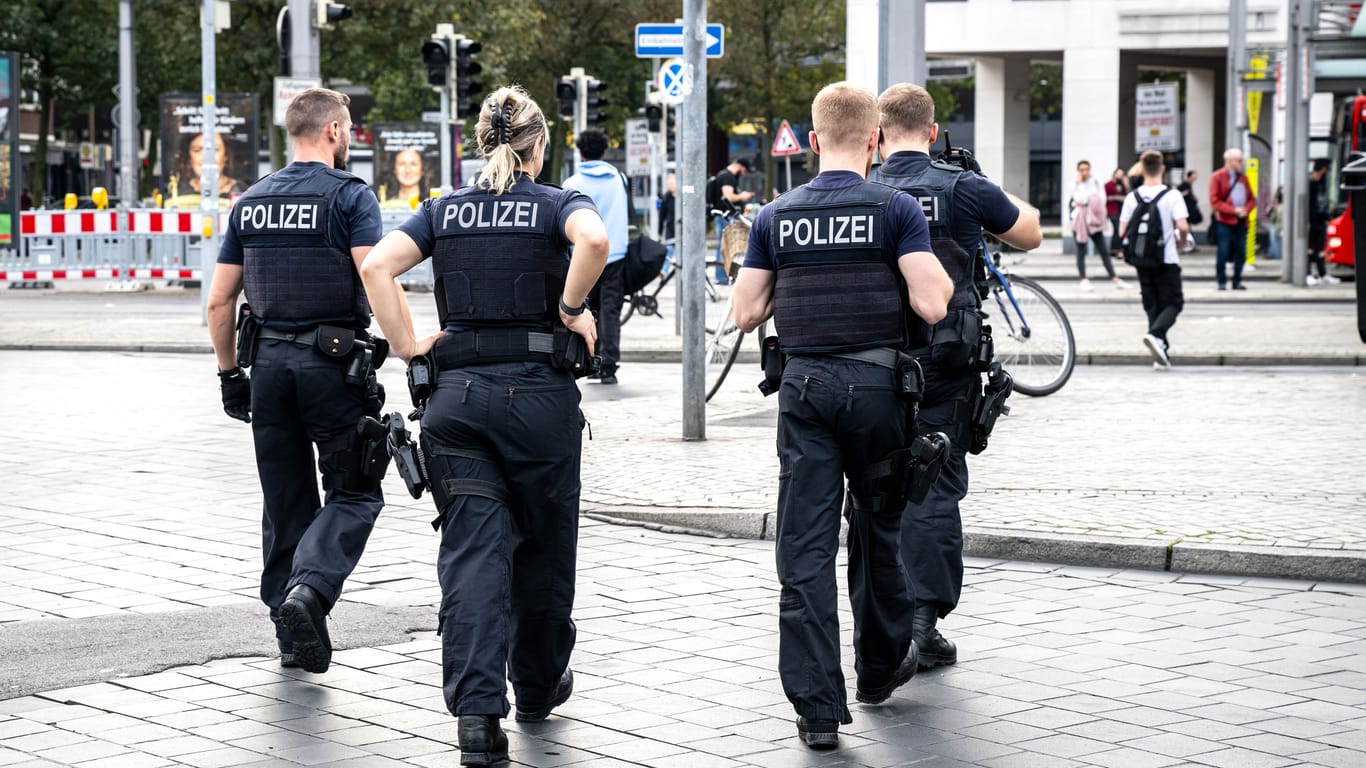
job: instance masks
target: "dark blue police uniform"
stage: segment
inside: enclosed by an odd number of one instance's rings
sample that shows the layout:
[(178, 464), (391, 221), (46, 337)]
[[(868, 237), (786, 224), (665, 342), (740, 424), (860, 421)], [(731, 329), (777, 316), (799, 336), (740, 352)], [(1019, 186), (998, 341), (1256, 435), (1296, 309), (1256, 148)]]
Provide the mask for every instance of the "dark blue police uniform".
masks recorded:
[(866, 469), (908, 444), (906, 402), (898, 396), (895, 384), (896, 350), (904, 350), (910, 309), (897, 261), (901, 254), (930, 251), (925, 218), (909, 197), (885, 186), (868, 183), (853, 172), (825, 172), (762, 209), (753, 224), (744, 266), (775, 271), (774, 316), (787, 360), (779, 390), (778, 451), (780, 462), (776, 557), (781, 586), (779, 668), (783, 688), (799, 716), (807, 720), (851, 723), (841, 662), (835, 567), (846, 478), (852, 498), (848, 552), (849, 588), (855, 623), (854, 649), (861, 701), (864, 689), (884, 683), (898, 672), (911, 646), (911, 597), (898, 553), (900, 507), (884, 503), (863, 480)]
[(429, 355), (439, 373), (423, 418), (421, 436), (441, 534), (437, 571), (443, 594), (440, 612), (445, 703), (453, 715), (507, 716), (506, 679), (511, 678), (520, 720), (542, 708), (562, 690), (576, 633), (572, 619), (579, 506), (582, 414), (573, 374), (560, 363), (566, 343), (575, 343), (559, 320), (559, 303), (567, 271), (569, 246), (563, 231), (570, 213), (595, 207), (586, 194), (542, 184), (523, 174), (504, 195), (470, 186), (424, 204), (401, 228), (431, 260), (436, 282), (435, 298), (446, 333)]
[[(955, 166), (932, 162), (926, 153), (906, 151), (893, 154), (869, 178), (905, 191), (919, 202), (929, 223), (933, 250), (955, 285), (947, 317), (914, 341), (925, 376), (925, 394), (920, 406), (919, 427), (926, 432), (943, 431), (950, 437), (951, 451), (923, 504), (907, 504), (901, 529), (902, 556), (909, 573), (918, 612), (929, 612), (929, 626), (952, 611), (959, 601), (963, 578), (961, 518), (959, 504), (968, 491), (967, 451), (973, 444), (973, 422), (983, 388), (976, 355), (982, 327), (980, 304), (974, 285), (974, 263), (984, 230), (1002, 234), (1015, 225), (1020, 211), (997, 185), (978, 175)], [(922, 668), (936, 663), (931, 655), (921, 657)]]
[[(232, 208), (218, 263), (242, 265), (245, 296), (261, 326), (251, 380), (251, 423), (264, 501), (262, 599), (270, 608), (282, 650), (289, 659), (292, 633), (279, 618), (287, 594), (300, 584), (313, 588), (326, 614), (339, 597), (345, 580), (358, 563), (384, 501), (378, 479), (362, 473), (361, 441), (355, 429), (363, 414), (378, 415), (379, 403), (367, 402), (365, 384), (347, 383), (346, 374), (355, 343), (350, 334), (365, 342), (370, 312), (350, 249), (375, 245), (383, 234), (378, 200), (358, 176), (314, 162), (292, 164), (254, 184)], [(314, 445), (326, 495), (320, 504), (314, 467)], [(319, 342), (319, 326), (337, 329)], [(324, 658), (313, 671), (327, 668)]]

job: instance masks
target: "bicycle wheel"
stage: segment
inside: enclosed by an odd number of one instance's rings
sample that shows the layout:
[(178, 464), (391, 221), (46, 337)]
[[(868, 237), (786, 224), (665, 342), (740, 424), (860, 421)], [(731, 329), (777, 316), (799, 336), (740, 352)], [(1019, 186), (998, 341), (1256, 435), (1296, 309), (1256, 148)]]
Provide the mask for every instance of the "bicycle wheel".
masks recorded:
[(728, 300), (715, 325), (709, 324), (704, 363), (704, 374), (707, 388), (705, 398), (708, 402), (717, 393), (738, 356), (745, 333), (736, 326), (733, 320), (733, 305)]
[(637, 301), (641, 299), (642, 294), (638, 292), (627, 296), (623, 302), (620, 319), (620, 324), (623, 325), (632, 317), (635, 311)]
[[(1074, 335), (1068, 319), (1058, 302), (1034, 280), (1016, 276), (1008, 276), (1005, 284), (999, 282), (991, 289), (999, 314), (992, 322), (995, 356), (1014, 379), (1015, 390), (1031, 396), (1045, 396), (1058, 391), (1068, 380), (1074, 368), (1076, 356)], [(1006, 291), (1007, 284), (1015, 302)]]

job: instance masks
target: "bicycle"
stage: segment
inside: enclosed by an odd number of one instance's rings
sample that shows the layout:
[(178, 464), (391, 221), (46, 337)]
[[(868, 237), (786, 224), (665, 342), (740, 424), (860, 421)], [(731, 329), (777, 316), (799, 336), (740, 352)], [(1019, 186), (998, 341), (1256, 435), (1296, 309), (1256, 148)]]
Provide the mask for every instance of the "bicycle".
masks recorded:
[[(663, 317), (659, 310), (658, 296), (678, 273), (677, 267), (668, 263), (668, 271), (663, 273), (648, 293), (643, 289), (625, 297), (622, 307), (621, 321), (623, 325), (636, 313), (645, 316)], [(721, 293), (711, 281), (705, 281), (704, 287), (709, 301), (713, 303), (721, 301)], [(725, 266), (714, 254), (708, 256), (705, 263), (707, 274), (711, 275), (716, 268)], [(674, 244), (666, 241), (666, 245)]]
[(1011, 273), (1001, 266), (1001, 252), (989, 253), (984, 240), (979, 250), (983, 270), (978, 281), (979, 294), (984, 301), (993, 299), (1005, 327), (993, 327), (994, 356), (1013, 377), (1015, 390), (1030, 396), (1044, 396), (1057, 392), (1069, 379), (1075, 366), (1076, 355), (1074, 335), (1069, 320), (1057, 300), (1035, 281)]
[[(708, 335), (704, 361), (704, 374), (707, 384), (705, 400), (709, 402), (719, 390), (738, 357), (742, 341), (746, 335), (734, 322), (733, 298), (728, 294), (724, 304), (713, 317), (708, 317), (706, 330)], [(714, 214), (726, 217), (729, 223), (723, 232), (720, 249), (722, 256), (720, 264), (733, 285), (738, 275), (748, 243), (749, 231), (753, 221), (737, 208), (727, 212), (713, 211)], [(756, 334), (761, 344), (766, 332), (766, 322), (758, 328)], [(716, 264), (714, 258), (709, 266)]]

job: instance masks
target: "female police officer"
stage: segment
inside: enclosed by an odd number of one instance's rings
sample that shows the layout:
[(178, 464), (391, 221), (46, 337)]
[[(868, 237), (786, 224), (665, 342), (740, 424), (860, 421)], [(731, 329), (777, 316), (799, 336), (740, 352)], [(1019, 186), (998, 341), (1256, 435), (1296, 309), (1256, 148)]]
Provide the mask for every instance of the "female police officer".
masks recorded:
[[(519, 721), (540, 721), (571, 695), (573, 678), (567, 664), (576, 634), (571, 612), (574, 593), (582, 422), (572, 368), (592, 353), (596, 337), (593, 315), (585, 310), (585, 299), (607, 261), (609, 236), (591, 200), (581, 193), (535, 182), (550, 138), (542, 112), (521, 88), (504, 86), (483, 101), (476, 129), (478, 145), (488, 163), (477, 184), (426, 202), (412, 218), (377, 244), (360, 270), (375, 313), (396, 354), (405, 360), (427, 352), (439, 374), (422, 422), (422, 439), (442, 533), (437, 570), (442, 590), (443, 685), (446, 705), (457, 718), (462, 764), (485, 765), (507, 759), (507, 741), (499, 721), (509, 713), (504, 673), (512, 680)], [(432, 257), (436, 300), (445, 332), (418, 341), (394, 277)]]

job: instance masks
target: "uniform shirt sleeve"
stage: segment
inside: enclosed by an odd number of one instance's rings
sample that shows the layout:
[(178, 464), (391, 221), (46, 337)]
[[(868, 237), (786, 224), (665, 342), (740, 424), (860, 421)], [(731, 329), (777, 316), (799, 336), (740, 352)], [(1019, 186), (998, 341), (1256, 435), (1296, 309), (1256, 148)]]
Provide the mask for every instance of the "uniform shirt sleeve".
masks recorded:
[(423, 201), (406, 222), (399, 226), (399, 230), (410, 237), (418, 247), (422, 254), (424, 259), (430, 257), (434, 247), (433, 210), (436, 199), (429, 198)]
[(244, 265), (244, 256), (242, 246), (232, 214), (238, 208), (234, 206), (229, 211), (228, 218), (229, 222), (225, 234), (216, 262), (222, 264)]
[(980, 222), (982, 228), (995, 235), (1003, 234), (1011, 229), (1019, 219), (1020, 212), (1019, 208), (998, 185), (974, 173), (967, 173), (957, 186), (957, 203), (959, 210), (967, 213), (969, 219)]
[(890, 227), (888, 231), (896, 241), (896, 258), (914, 252), (932, 252), (927, 220), (920, 205), (906, 193), (898, 191), (889, 202), (888, 213)]
[(1131, 219), (1136, 207), (1136, 203), (1133, 192), (1125, 196), (1119, 216), (1119, 222), (1126, 223)]
[(579, 190), (572, 190), (572, 192), (560, 207), (556, 224), (556, 229), (566, 248), (573, 246), (567, 237), (566, 230), (567, 222), (573, 213), (580, 210), (590, 210), (601, 215), (591, 197)]
[(770, 204), (761, 209), (752, 223), (746, 250), (742, 265), (745, 268), (762, 269), (773, 272), (776, 268), (771, 246), (771, 239), (769, 235), (771, 227), (772, 210)]
[(367, 186), (352, 183), (345, 186), (348, 196), (342, 211), (344, 220), (344, 231), (348, 234), (349, 248), (371, 247), (378, 243), (383, 234), (381, 212), (376, 196)]

